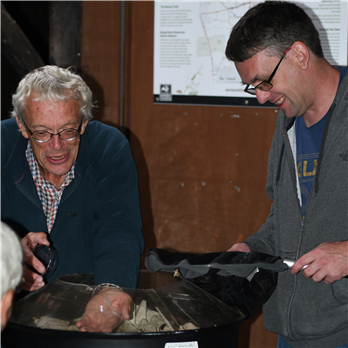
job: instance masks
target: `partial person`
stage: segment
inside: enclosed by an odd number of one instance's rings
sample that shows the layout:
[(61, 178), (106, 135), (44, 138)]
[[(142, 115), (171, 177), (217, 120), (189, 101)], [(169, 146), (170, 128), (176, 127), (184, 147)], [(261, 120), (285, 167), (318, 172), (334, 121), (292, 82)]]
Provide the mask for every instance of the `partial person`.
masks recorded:
[(0, 269), (1, 275), (1, 282), (0, 286), (1, 290), (1, 332), (4, 328), (8, 320), (11, 315), (13, 298), (16, 290), (22, 279), (22, 259), (23, 261), (22, 249), (18, 238), (14, 231), (5, 223), (1, 222), (0, 227), (1, 261)]
[[(136, 286), (144, 244), (138, 188), (138, 175), (129, 142), (116, 128), (92, 120), (92, 92), (80, 76), (71, 70), (54, 66), (44, 66), (29, 73), (20, 82), (12, 98), (13, 106), (12, 118), (1, 122), (2, 173), (1, 178), (1, 218), (23, 232), (22, 242), (25, 263), (31, 267), (24, 267), (25, 282), (23, 288), (29, 291), (40, 289), (45, 283), (42, 275), (45, 271), (44, 265), (34, 256), (33, 251), (37, 244), (53, 245), (59, 256), (58, 268), (45, 279), (51, 281), (62, 275), (76, 273), (93, 273), (96, 285), (106, 284), (104, 292), (112, 291), (116, 294), (111, 303), (123, 307), (126, 320), (131, 298), (115, 286), (131, 288)], [(93, 300), (98, 305), (98, 296)]]
[(228, 251), (257, 251), (296, 260), (290, 271), (279, 272), (278, 285), (270, 300), (263, 307), (265, 329), (278, 334), (278, 347), (326, 347), (348, 347), (348, 281), (346, 277), (348, 273), (348, 76), (346, 67), (332, 66), (324, 57), (319, 35), (309, 16), (296, 4), (288, 2), (268, 1), (254, 6), (240, 19), (231, 32), (226, 49), (227, 58), (233, 61), (245, 87), (245, 92), (255, 95), (261, 104), (269, 101), (280, 109), (269, 155), (266, 192), (273, 202), (269, 216), (261, 228), (244, 242), (233, 245)]

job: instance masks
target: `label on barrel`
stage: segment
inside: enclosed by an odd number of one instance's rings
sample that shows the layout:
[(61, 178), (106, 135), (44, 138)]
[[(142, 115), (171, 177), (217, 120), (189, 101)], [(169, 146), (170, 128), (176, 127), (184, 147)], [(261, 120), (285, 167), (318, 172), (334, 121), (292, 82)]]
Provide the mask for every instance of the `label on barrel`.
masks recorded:
[(199, 348), (198, 342), (196, 341), (193, 341), (189, 342), (176, 342), (166, 343), (164, 347), (165, 348)]

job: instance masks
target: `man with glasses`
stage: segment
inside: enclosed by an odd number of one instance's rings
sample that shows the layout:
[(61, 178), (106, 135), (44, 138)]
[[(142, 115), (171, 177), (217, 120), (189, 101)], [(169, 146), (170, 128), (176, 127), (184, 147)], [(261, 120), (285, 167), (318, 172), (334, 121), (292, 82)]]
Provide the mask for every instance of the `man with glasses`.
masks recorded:
[[(37, 244), (53, 245), (60, 257), (56, 270), (44, 280), (51, 281), (64, 274), (81, 273), (94, 273), (95, 284), (99, 285), (100, 294), (107, 293), (112, 304), (121, 308), (123, 314), (126, 319), (130, 305), (130, 297), (122, 291), (120, 287), (135, 288), (137, 281), (141, 256), (144, 246), (138, 189), (137, 172), (129, 143), (118, 130), (96, 121), (90, 122), (92, 118), (92, 93), (82, 78), (68, 69), (63, 69), (56, 66), (45, 66), (31, 72), (22, 79), (13, 98), (13, 118), (1, 122), (1, 214), (3, 220), (12, 225), (21, 236), (25, 263), (31, 267), (24, 267), (24, 290), (33, 291), (45, 285), (42, 274), (46, 271), (44, 265), (34, 256), (33, 251)], [(90, 313), (103, 302), (103, 297), (96, 296), (89, 306)], [(85, 320), (76, 325), (86, 331), (100, 329), (88, 326)]]
[(244, 243), (235, 244), (228, 250), (246, 252), (257, 251), (296, 260), (290, 271), (279, 273), (277, 289), (264, 307), (264, 325), (268, 330), (278, 334), (278, 347), (348, 347), (348, 237), (348, 79), (347, 68), (331, 66), (324, 58), (318, 33), (308, 15), (294, 3), (273, 1), (266, 1), (250, 9), (233, 28), (226, 49), (226, 57), (233, 61), (245, 87), (245, 92), (255, 95), (261, 104), (267, 101), (275, 104), (279, 109), (276, 127), (269, 156), (266, 192), (273, 202), (270, 213), (264, 225)]

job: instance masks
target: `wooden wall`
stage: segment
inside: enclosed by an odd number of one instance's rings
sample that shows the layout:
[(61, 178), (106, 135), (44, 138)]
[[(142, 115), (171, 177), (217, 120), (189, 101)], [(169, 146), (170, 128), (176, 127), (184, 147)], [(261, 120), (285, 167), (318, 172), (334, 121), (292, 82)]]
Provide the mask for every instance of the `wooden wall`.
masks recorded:
[[(157, 247), (173, 251), (201, 253), (227, 250), (233, 243), (243, 241), (260, 227), (267, 217), (271, 203), (265, 193), (267, 160), (277, 113), (276, 109), (208, 106), (168, 105), (157, 105), (153, 103), (153, 69), (154, 3), (150, 1), (128, 1), (127, 8), (126, 86), (125, 124), (139, 173), (139, 185), (144, 226), (143, 231), (146, 242), (146, 249)], [(120, 1), (84, 1), (83, 12), (81, 47), (81, 63), (83, 76), (91, 87), (99, 106), (95, 111), (95, 118), (111, 125), (119, 126), (119, 33)], [(261, 310), (240, 327), (239, 347), (276, 347), (276, 336), (264, 330)]]

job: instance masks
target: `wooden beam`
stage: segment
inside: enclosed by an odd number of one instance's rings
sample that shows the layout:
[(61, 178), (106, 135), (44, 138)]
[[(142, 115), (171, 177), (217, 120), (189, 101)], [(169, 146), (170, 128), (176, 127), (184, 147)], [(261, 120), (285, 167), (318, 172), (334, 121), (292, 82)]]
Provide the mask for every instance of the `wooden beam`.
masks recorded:
[(79, 72), (80, 68), (80, 36), (82, 13), (82, 5), (81, 1), (52, 1), (50, 4), (50, 12), (49, 16), (50, 20), (50, 53), (49, 60), (50, 64), (57, 65), (65, 68), (67, 67), (74, 66)]
[(2, 3), (1, 5), (1, 46), (2, 52), (7, 58), (19, 76), (21, 78), (29, 72), (45, 64), (26, 36), (13, 18), (8, 13)]

